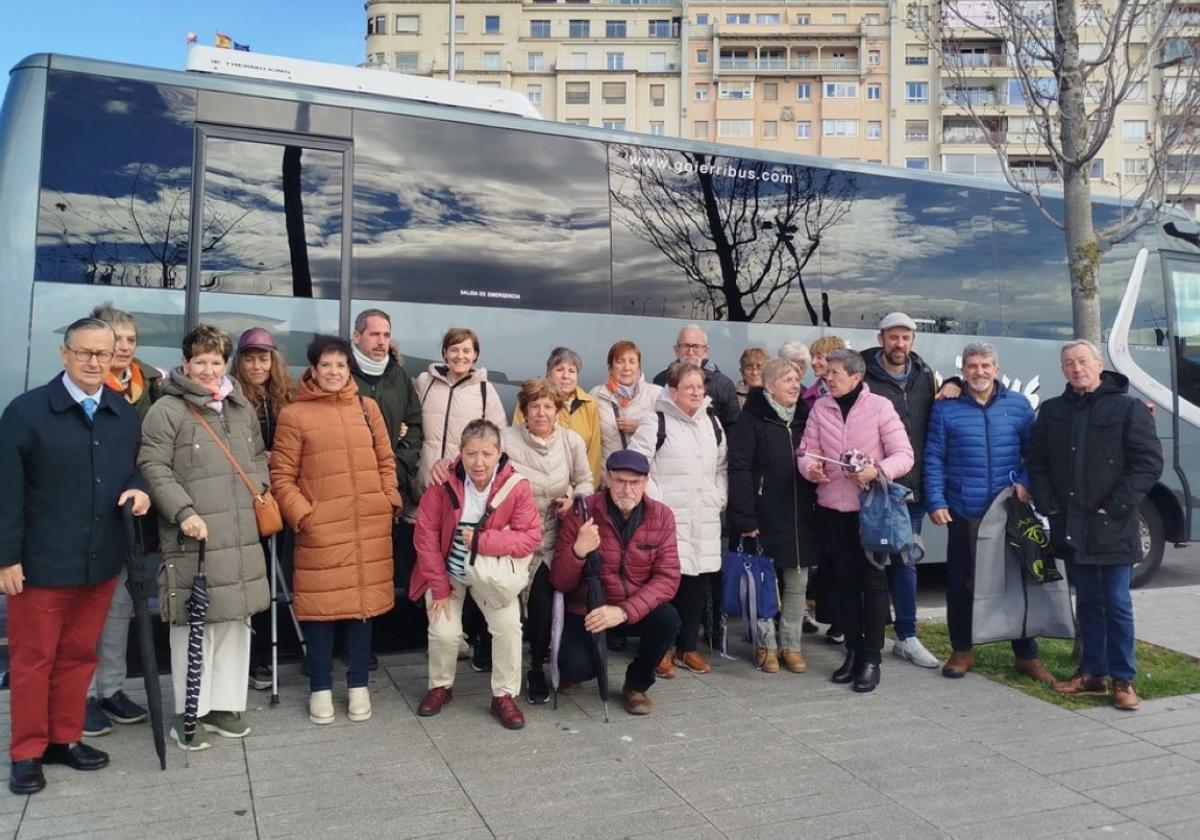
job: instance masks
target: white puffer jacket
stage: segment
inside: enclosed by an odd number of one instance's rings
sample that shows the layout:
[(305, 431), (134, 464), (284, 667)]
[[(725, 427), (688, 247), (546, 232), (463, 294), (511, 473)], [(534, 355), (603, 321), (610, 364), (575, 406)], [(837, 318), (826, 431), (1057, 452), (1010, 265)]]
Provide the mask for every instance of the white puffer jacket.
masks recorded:
[(427, 487), (432, 466), (440, 459), (456, 457), (459, 453), (462, 431), (470, 421), (481, 418), (489, 420), (501, 429), (507, 427), (507, 416), (497, 391), (487, 380), (486, 368), (475, 368), (465, 377), (452, 385), (447, 377), (447, 366), (443, 364), (432, 364), (416, 378), (415, 387), (422, 406), (422, 426), (424, 434), (418, 469), (418, 477), (421, 487)]
[(553, 436), (548, 442), (535, 438), (525, 424), (505, 428), (502, 434), (503, 450), (518, 473), (528, 480), (532, 490), (534, 502), (542, 521), (542, 542), (534, 554), (534, 562), (530, 564), (530, 580), (540, 563), (550, 564), (559, 527), (557, 507), (552, 500), (562, 497), (572, 498), (579, 494), (590, 496), (593, 491), (592, 477), (585, 444), (581, 436), (572, 429), (557, 427)]
[(634, 397), (628, 406), (621, 408), (616, 397), (603, 382), (589, 392), (599, 405), (598, 411), (601, 430), (601, 476), (608, 458), (613, 452), (626, 448), (633, 435), (626, 435), (626, 443), (622, 442), (621, 435), (616, 424), (618, 413), (622, 417), (630, 417), (640, 421), (647, 415), (653, 415), (656, 402), (663, 391), (661, 387), (647, 382), (643, 375), (638, 382)]
[[(702, 407), (691, 417), (677, 406), (668, 390), (664, 389), (652, 411), (644, 417), (628, 447), (650, 459), (652, 465), (646, 494), (670, 507), (676, 517), (678, 549), (682, 574), (693, 575), (719, 571), (722, 559), (722, 520), (727, 498), (727, 440), (722, 432), (719, 445), (713, 420), (708, 411), (712, 401), (706, 397)], [(666, 438), (661, 448), (655, 451), (658, 437), (658, 412), (662, 412), (665, 422)]]

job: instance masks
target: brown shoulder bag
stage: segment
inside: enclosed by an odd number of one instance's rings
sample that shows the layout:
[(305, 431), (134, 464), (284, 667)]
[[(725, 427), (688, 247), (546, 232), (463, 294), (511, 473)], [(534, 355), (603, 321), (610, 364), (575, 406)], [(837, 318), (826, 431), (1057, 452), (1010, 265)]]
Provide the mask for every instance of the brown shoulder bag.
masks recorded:
[(266, 538), (277, 534), (283, 530), (283, 522), (281, 512), (277, 502), (269, 489), (259, 490), (247, 475), (232, 453), (194, 406), (187, 404), (188, 409), (197, 421), (206, 431), (214, 441), (245, 484), (254, 500), (254, 512), (258, 533), (261, 538)]

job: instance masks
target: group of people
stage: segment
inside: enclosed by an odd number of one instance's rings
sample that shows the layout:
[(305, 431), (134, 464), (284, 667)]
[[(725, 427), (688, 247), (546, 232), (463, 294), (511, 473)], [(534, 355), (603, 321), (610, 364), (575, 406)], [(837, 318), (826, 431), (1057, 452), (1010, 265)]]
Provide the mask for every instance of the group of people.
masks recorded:
[[(542, 705), (552, 693), (545, 666), (554, 648), (559, 691), (596, 676), (593, 635), (605, 631), (611, 650), (639, 638), (621, 690), (629, 714), (650, 714), (654, 680), (711, 670), (698, 645), (704, 626), (713, 640), (723, 553), (749, 541), (776, 562), (781, 611), (759, 621), (754, 664), (766, 673), (807, 671), (802, 635), (828, 623), (827, 639), (846, 645), (846, 659), (831, 677), (863, 693), (877, 688), (890, 602), (895, 611), (895, 654), (923, 667), (941, 666), (916, 637), (916, 569), (896, 555), (883, 565), (862, 551), (858, 534), (861, 491), (882, 476), (912, 489), (911, 522), (918, 532), (924, 516), (949, 529), (947, 610), (954, 651), (942, 673), (955, 678), (970, 670), (974, 528), (993, 498), (1010, 485), (1050, 518), (1055, 546), (1077, 587), (1083, 655), (1079, 673), (1059, 683), (1038, 660), (1034, 639), (1013, 640), (1017, 671), (1071, 693), (1111, 692), (1118, 708), (1136, 708), (1129, 568), (1138, 559), (1137, 506), (1162, 471), (1151, 415), (1087, 341), (1069, 342), (1061, 353), (1067, 389), (1035, 415), (1026, 398), (1003, 388), (995, 348), (974, 342), (963, 350), (962, 377), (942, 384), (913, 350), (917, 324), (901, 312), (880, 322), (877, 347), (858, 353), (835, 335), (742, 353), (738, 384), (713, 365), (704, 331), (692, 324), (679, 331), (672, 363), (647, 382), (638, 345), (624, 339), (611, 345), (605, 380), (588, 392), (581, 387), (582, 359), (567, 347), (552, 350), (543, 376), (522, 383), (512, 424), (480, 361), (480, 340), (470, 328), (452, 328), (442, 337), (442, 359), (413, 379), (403, 367), (386, 312), (370, 308), (356, 317), (351, 340), (317, 335), (296, 383), (269, 330), (256, 326), (233, 341), (220, 328), (199, 324), (183, 338), (181, 364), (165, 374), (136, 359), (137, 325), (130, 315), (105, 305), (66, 329), (61, 350), (64, 372), (12, 401), (0, 420), (0, 591), (8, 596), (12, 725), (10, 790), (27, 794), (44, 788), (43, 763), (98, 770), (109, 757), (80, 739), (147, 716), (122, 690), (131, 601), (124, 592), (122, 506), (153, 517), (142, 541), (160, 550), (159, 605), (170, 639), (176, 715), (169, 736), (184, 750), (206, 750), (209, 735), (244, 738), (248, 688), (271, 685), (265, 653), (271, 553), (290, 556), (294, 612), (304, 636), (311, 722), (334, 722), (334, 649), (345, 649), (348, 720), (371, 718), (372, 620), (407, 600), (423, 606), (428, 622), (429, 677), (418, 715), (435, 716), (451, 700), (459, 659), (491, 674), (491, 713), (508, 729), (525, 725), (517, 697)], [(184, 734), (189, 598), (202, 558), (208, 586), (196, 733)], [(272, 493), (287, 527), (271, 547), (255, 514)]]

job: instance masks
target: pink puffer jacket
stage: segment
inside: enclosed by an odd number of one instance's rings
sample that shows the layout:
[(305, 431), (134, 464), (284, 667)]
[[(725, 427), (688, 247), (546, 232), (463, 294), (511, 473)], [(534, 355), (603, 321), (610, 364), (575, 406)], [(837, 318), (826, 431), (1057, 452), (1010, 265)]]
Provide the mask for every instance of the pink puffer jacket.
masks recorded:
[(805, 429), (800, 451), (805, 453), (797, 458), (801, 475), (807, 478), (809, 466), (821, 462), (831, 480), (817, 485), (817, 499), (820, 506), (843, 512), (859, 511), (859, 486), (853, 475), (833, 464), (819, 461), (807, 453), (816, 453), (828, 458), (839, 459), (844, 452), (856, 449), (866, 454), (889, 480), (908, 473), (914, 462), (914, 454), (902, 421), (888, 398), (871, 393), (866, 383), (844, 422), (839, 406), (831, 395), (821, 396), (813, 405)]

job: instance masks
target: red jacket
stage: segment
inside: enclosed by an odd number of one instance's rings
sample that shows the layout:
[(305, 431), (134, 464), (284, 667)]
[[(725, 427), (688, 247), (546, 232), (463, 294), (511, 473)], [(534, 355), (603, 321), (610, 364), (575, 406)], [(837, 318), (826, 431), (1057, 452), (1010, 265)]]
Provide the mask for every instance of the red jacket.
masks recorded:
[[(443, 599), (451, 595), (451, 584), (447, 566), (447, 558), (461, 514), (461, 501), (464, 497), (466, 476), (459, 459), (455, 459), (448, 482), (428, 488), (422, 497), (418, 509), (414, 540), (417, 558), (410, 582), (409, 593), (414, 601), (422, 598), (426, 590), (432, 591), (434, 599)], [(541, 518), (537, 511), (528, 480), (522, 479), (490, 517), (478, 537), (478, 550), (482, 555), (523, 557), (531, 555), (540, 543), (542, 534)], [(506, 456), (502, 455), (497, 470), (488, 502), (515, 471)]]
[[(674, 597), (680, 582), (680, 565), (677, 547), (675, 517), (668, 506), (644, 496), (642, 520), (627, 545), (623, 546), (608, 509), (605, 490), (588, 497), (587, 504), (599, 531), (600, 541), (599, 551), (603, 560), (600, 577), (604, 590), (606, 604), (621, 607), (627, 614), (629, 624), (638, 623), (656, 608)], [(575, 556), (573, 546), (582, 520), (573, 513), (561, 525), (550, 570), (550, 582), (554, 589), (564, 593), (566, 609), (575, 614), (586, 614), (586, 585), (583, 580), (584, 561)]]

